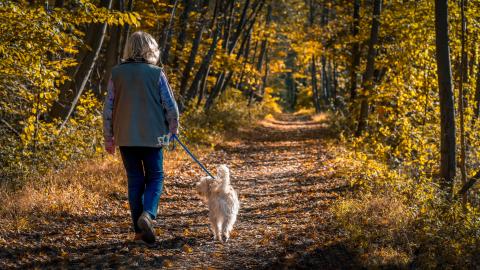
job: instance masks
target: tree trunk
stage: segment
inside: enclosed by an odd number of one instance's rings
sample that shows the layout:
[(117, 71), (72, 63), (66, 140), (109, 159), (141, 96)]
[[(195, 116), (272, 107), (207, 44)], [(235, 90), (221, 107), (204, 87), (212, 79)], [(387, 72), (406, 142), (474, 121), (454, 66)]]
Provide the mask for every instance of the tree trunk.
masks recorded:
[[(130, 35), (130, 30), (131, 26), (129, 24), (125, 24), (122, 35), (122, 41), (121, 46), (120, 53), (122, 56), (127, 43), (129, 35)], [(134, 0), (129, 0), (127, 5), (126, 10), (127, 11), (131, 12), (133, 10)], [(125, 1), (120, 1), (123, 2)]]
[[(249, 39), (253, 28), (254, 22), (252, 22), (252, 23), (248, 29), (247, 32), (248, 37), (244, 35), (243, 41), (242, 39), (241, 45), (238, 51), (236, 56), (236, 60), (238, 61), (246, 48), (246, 44), (248, 40)], [(228, 71), (226, 76), (223, 81), (219, 92), (217, 93), (221, 94), (225, 92), (226, 88), (230, 82), (230, 81), (233, 76), (234, 72), (232, 71)], [(252, 59), (251, 63), (253, 64), (255, 62), (255, 58), (257, 54), (258, 40), (256, 41), (254, 53), (252, 56)], [(250, 95), (249, 104), (250, 104), (254, 95), (253, 91), (250, 86), (250, 92), (249, 90)]]
[[(465, 131), (464, 108), (464, 83), (468, 81), (468, 68), (466, 46), (466, 41), (467, 21), (465, 15), (465, 11), (467, 3), (467, 0), (461, 0), (461, 25), (462, 23), (461, 32), (461, 52), (460, 75), (458, 105), (458, 109), (460, 116), (460, 165), (461, 177), (462, 185), (465, 185), (467, 181), (466, 164), (466, 152)], [(464, 193), (462, 197), (464, 205), (467, 201), (467, 194), (469, 193)]]
[(223, 48), (227, 48), (229, 44), (230, 41), (231, 31), (234, 19), (233, 17), (235, 2), (235, 0), (229, 0), (229, 2), (227, 5), (227, 9), (229, 10), (228, 17), (226, 14), (224, 17), (224, 26), (225, 24), (224, 31), (223, 44)]
[(474, 102), (475, 105), (474, 110), (474, 115), (475, 119), (477, 119), (479, 118), (480, 110), (480, 61), (477, 61), (477, 68), (475, 93)]
[(119, 63), (120, 55), (120, 48), (119, 48), (122, 29), (120, 26), (112, 26), (110, 35), (109, 42), (106, 49), (105, 62), (104, 70), (105, 70), (102, 80), (100, 89), (96, 96), (103, 97), (107, 90), (108, 82), (110, 78), (110, 74), (112, 69), (115, 65)]
[(317, 72), (316, 70), (315, 55), (312, 55), (311, 64), (311, 83), (312, 87), (313, 103), (316, 113), (318, 113), (321, 111), (320, 104), (318, 98), (317, 77), (316, 79)]
[(329, 81), (328, 74), (326, 70), (326, 59), (325, 55), (322, 55), (321, 60), (321, 76), (322, 82), (321, 80), (322, 93), (324, 101), (324, 105), (328, 105), (329, 103), (330, 92), (329, 91)]
[[(247, 26), (249, 22), (251, 24), (247, 28), (247, 32), (252, 30), (259, 11), (261, 10), (265, 1), (263, 0), (259, 0), (253, 4), (252, 8), (253, 10), (246, 20), (246, 10), (248, 7), (249, 0), (246, 0), (245, 8), (240, 19), (239, 25), (235, 34), (233, 37), (230, 47), (228, 49), (228, 54), (231, 54), (235, 48), (240, 36), (241, 32)], [(225, 72), (220, 73), (217, 79), (217, 82), (210, 93), (205, 104), (205, 110), (209, 110), (213, 104), (219, 93), (223, 92), (227, 86), (233, 74), (231, 70), (230, 74), (226, 75)], [(238, 52), (236, 59), (240, 57), (241, 53), (242, 52)]]
[[(91, 25), (87, 37), (88, 38), (87, 47), (91, 47), (91, 51), (87, 51), (89, 48), (84, 48), (79, 54), (76, 59), (78, 64), (71, 76), (73, 80), (66, 83), (62, 88), (57, 101), (53, 105), (50, 114), (50, 118), (60, 118), (64, 119), (61, 127), (63, 127), (73, 111), (83, 91), (92, 71), (102, 46), (107, 27), (107, 23), (97, 24)], [(112, 0), (102, 0), (101, 5), (110, 9)]]
[(187, 85), (189, 77), (190, 77), (190, 73), (195, 63), (195, 59), (200, 45), (203, 32), (205, 28), (206, 21), (206, 17), (208, 10), (208, 6), (209, 0), (204, 0), (203, 3), (201, 17), (204, 18), (200, 22), (198, 29), (192, 42), (192, 46), (189, 58), (187, 63), (184, 69), (180, 85), (180, 96), (183, 98), (187, 89)]
[(262, 84), (260, 92), (262, 99), (262, 101), (265, 94), (265, 89), (267, 85), (269, 72), (270, 72), (269, 63), (269, 49), (268, 46), (265, 55), (265, 66), (264, 75), (262, 80)]
[[(119, 25), (112, 25), (110, 28), (110, 35), (108, 44), (106, 50), (104, 69), (104, 72), (101, 83), (101, 86), (98, 92), (96, 92), (97, 97), (102, 100), (107, 90), (108, 83), (111, 75), (111, 71), (114, 66), (119, 63), (120, 57), (120, 40), (122, 31), (122, 27)], [(120, 10), (119, 2), (114, 6), (115, 9)]]
[(291, 51), (287, 53), (287, 57), (285, 61), (285, 65), (288, 71), (287, 72), (285, 78), (285, 82), (287, 94), (287, 100), (289, 107), (291, 111), (294, 111), (296, 104), (296, 84), (295, 79), (293, 75), (295, 71), (295, 60), (296, 56), (295, 52)]
[(246, 39), (245, 48), (243, 51), (243, 62), (241, 71), (238, 82), (237, 83), (236, 88), (242, 91), (247, 97), (248, 93), (244, 92), (243, 85), (243, 79), (245, 72), (246, 64), (247, 64), (250, 52), (251, 34), (252, 33), (246, 33), (247, 36), (245, 37)]
[[(360, 63), (360, 46), (358, 41), (354, 41), (352, 45), (352, 58), (350, 74), (350, 101), (353, 103), (356, 97), (357, 81), (357, 70)], [(353, 20), (352, 35), (355, 39), (357, 37), (359, 32), (360, 14), (360, 0), (355, 0), (354, 3)]]
[(367, 121), (369, 108), (368, 99), (368, 95), (370, 95), (373, 88), (373, 80), (376, 50), (375, 46), (377, 45), (378, 41), (378, 36), (380, 24), (380, 17), (382, 4), (382, 0), (374, 0), (373, 14), (372, 18), (371, 31), (371, 35), (369, 43), (369, 48), (367, 58), (367, 63), (365, 75), (362, 84), (363, 91), (366, 92), (362, 94), (361, 101), (361, 106), (356, 136), (360, 136), (365, 129), (367, 125)]
[(337, 107), (338, 103), (337, 101), (338, 89), (338, 78), (337, 69), (336, 65), (335, 60), (332, 60), (332, 95), (333, 103), (334, 107)]
[(446, 192), (447, 198), (450, 198), (452, 194), (456, 168), (455, 151), (455, 122), (454, 99), (452, 83), (452, 78), (448, 31), (448, 7), (447, 0), (435, 0), (435, 19), (436, 49), (437, 73), (440, 101), (440, 113), (441, 139), (440, 143), (441, 147), (440, 172), (442, 189)]
[(210, 64), (216, 49), (217, 45), (218, 38), (220, 34), (220, 27), (217, 27), (214, 34), (212, 43), (207, 54), (203, 60), (193, 80), (187, 93), (186, 102), (187, 102), (194, 98), (196, 95), (200, 86), (201, 79), (205, 77), (203, 76), (208, 76), (208, 74), (206, 74), (209, 70)]
[[(247, 12), (250, 4), (250, 0), (246, 0), (235, 32), (232, 38), (232, 40), (229, 47), (225, 42), (223, 46), (226, 46), (228, 55), (232, 53), (235, 47), (243, 29), (246, 23), (247, 17)], [(211, 91), (206, 101), (205, 106), (205, 110), (209, 110), (213, 104), (216, 98), (220, 92), (224, 85), (226, 76), (224, 70), (217, 76), (217, 81)]]
[(179, 0), (175, 0), (172, 8), (168, 26), (165, 31), (166, 32), (164, 35), (164, 39), (162, 42), (162, 51), (161, 49), (162, 54), (161, 55), (162, 59), (162, 63), (166, 64), (168, 62), (170, 46), (172, 38), (173, 32), (173, 20), (178, 3)]
[(237, 41), (240, 36), (242, 31), (244, 28), (246, 22), (248, 7), (249, 9), (250, 0), (246, 0), (240, 18), (235, 32), (233, 38), (232, 36), (232, 41), (230, 44), (230, 46), (227, 46), (229, 55), (232, 51), (235, 46)]
[(205, 90), (207, 85), (207, 81), (210, 69), (210, 65), (209, 65), (202, 79), (200, 87), (200, 91), (197, 103), (197, 108), (200, 105), (204, 95)]
[[(261, 59), (265, 64), (265, 74), (264, 78), (266, 78), (268, 71), (268, 38), (267, 36), (262, 40), (261, 49), (261, 53), (259, 57), (259, 62), (257, 65), (257, 69), (260, 73), (262, 70), (262, 64), (260, 60)], [(270, 3), (267, 8), (267, 12), (266, 19), (265, 27), (268, 31), (271, 22), (272, 10), (272, 4)], [(257, 88), (259, 88), (259, 92), (260, 98), (263, 98), (265, 86), (266, 86), (266, 79), (262, 79), (262, 84)]]
[(178, 69), (179, 65), (179, 55), (181, 54), (185, 44), (186, 38), (186, 34), (188, 25), (189, 15), (191, 11), (194, 4), (189, 0), (183, 0), (184, 5), (182, 14), (180, 17), (180, 23), (179, 27), (180, 29), (178, 37), (176, 44), (176, 50), (175, 55), (173, 61), (173, 67), (174, 69)]

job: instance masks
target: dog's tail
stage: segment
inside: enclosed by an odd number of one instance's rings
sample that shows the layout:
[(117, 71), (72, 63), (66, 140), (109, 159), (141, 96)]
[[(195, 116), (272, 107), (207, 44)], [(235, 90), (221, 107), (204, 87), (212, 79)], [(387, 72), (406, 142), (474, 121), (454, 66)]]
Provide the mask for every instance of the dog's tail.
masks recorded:
[(230, 173), (228, 167), (225, 165), (219, 165), (217, 168), (217, 175), (220, 180), (221, 178), (222, 183), (221, 185), (221, 189), (224, 190), (230, 185)]

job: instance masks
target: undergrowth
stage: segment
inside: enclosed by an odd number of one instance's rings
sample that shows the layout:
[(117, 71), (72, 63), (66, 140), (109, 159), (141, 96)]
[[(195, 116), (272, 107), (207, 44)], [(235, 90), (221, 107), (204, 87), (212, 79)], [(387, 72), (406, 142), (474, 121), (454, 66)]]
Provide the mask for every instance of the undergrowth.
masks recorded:
[(256, 120), (263, 118), (270, 114), (275, 114), (281, 112), (275, 98), (271, 96), (267, 88), (264, 100), (260, 103), (253, 103), (249, 105), (247, 100), (239, 90), (232, 89), (220, 97), (219, 103), (206, 112), (202, 107), (193, 107), (182, 114), (181, 122), (180, 135), (184, 137), (189, 141), (196, 144), (213, 144), (223, 139), (223, 135), (227, 132), (234, 132), (242, 127), (247, 128), (251, 127)]
[(480, 243), (478, 239), (480, 232), (480, 211), (469, 205), (464, 207), (460, 201), (445, 201), (445, 197), (434, 178), (428, 175), (412, 176), (411, 171), (394, 166), (375, 155), (375, 151), (366, 152), (362, 150), (372, 145), (366, 140), (342, 137), (343, 145), (351, 145), (337, 154), (337, 176), (349, 179), (352, 192), (334, 204), (332, 208), (337, 226), (345, 233), (348, 245), (358, 251), (360, 261), (367, 268), (389, 267), (430, 269), (437, 268), (457, 269), (474, 268), (480, 266)]

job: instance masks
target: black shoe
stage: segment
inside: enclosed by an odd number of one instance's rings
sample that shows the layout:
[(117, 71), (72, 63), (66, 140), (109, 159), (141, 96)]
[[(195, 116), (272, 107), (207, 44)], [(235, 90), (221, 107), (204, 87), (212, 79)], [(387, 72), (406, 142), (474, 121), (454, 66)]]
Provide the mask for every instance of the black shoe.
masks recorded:
[(138, 227), (141, 229), (142, 233), (142, 240), (148, 244), (152, 244), (155, 243), (155, 234), (153, 226), (153, 222), (150, 216), (147, 212), (143, 212), (141, 216), (139, 218), (137, 222)]

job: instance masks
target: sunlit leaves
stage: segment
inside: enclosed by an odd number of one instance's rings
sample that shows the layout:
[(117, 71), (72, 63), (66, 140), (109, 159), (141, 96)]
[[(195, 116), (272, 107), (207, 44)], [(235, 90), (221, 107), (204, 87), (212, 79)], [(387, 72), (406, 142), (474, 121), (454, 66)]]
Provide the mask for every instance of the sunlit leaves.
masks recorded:
[[(80, 1), (74, 9), (57, 8), (46, 11), (43, 5), (30, 5), (26, 2), (14, 3), (4, 3), (0, 5), (0, 31), (2, 35), (0, 39), (0, 112), (2, 119), (15, 129), (21, 136), (2, 136), (1, 145), (10, 145), (0, 150), (4, 162), (11, 166), (19, 166), (24, 163), (33, 163), (42, 164), (32, 159), (37, 158), (37, 152), (42, 151), (49, 154), (42, 157), (45, 161), (49, 160), (66, 161), (74, 154), (80, 157), (89, 153), (88, 149), (92, 147), (92, 139), (99, 143), (98, 133), (91, 129), (91, 125), (98, 125), (100, 120), (98, 114), (93, 112), (101, 105), (97, 103), (86, 103), (82, 100), (76, 115), (76, 121), (71, 124), (77, 132), (87, 131), (91, 135), (82, 137), (90, 141), (86, 144), (82, 144), (78, 138), (74, 138), (74, 133), (66, 133), (59, 137), (58, 123), (48, 121), (44, 118), (58, 94), (58, 87), (69, 78), (66, 73), (67, 68), (72, 67), (77, 64), (73, 58), (83, 44), (85, 27), (92, 23), (127, 24), (135, 26), (140, 24), (140, 15), (135, 12), (125, 13), (99, 8), (90, 1)], [(61, 154), (52, 151), (53, 144), (66, 146)], [(69, 149), (67, 145), (76, 140), (75, 146)], [(5, 164), (2, 174), (10, 171)], [(89, 95), (86, 100), (94, 101), (93, 95)], [(62, 162), (53, 162), (54, 165)]]

